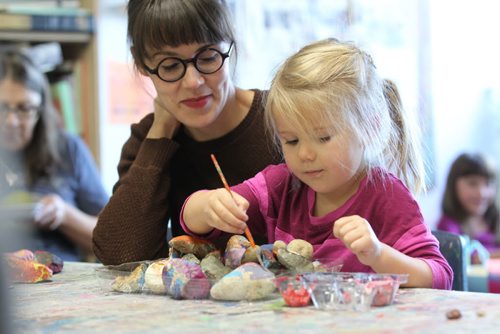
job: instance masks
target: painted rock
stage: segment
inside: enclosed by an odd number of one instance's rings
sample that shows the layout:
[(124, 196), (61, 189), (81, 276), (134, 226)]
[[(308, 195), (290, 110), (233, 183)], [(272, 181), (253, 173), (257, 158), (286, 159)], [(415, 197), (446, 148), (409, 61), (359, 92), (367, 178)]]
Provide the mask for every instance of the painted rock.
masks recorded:
[(272, 250), (275, 255), (277, 255), (278, 250), (281, 249), (286, 249), (287, 244), (283, 241), (281, 240), (277, 240), (273, 243), (273, 247)]
[(284, 249), (279, 248), (277, 254), (278, 261), (288, 269), (294, 271), (292, 272), (300, 273), (314, 271), (314, 267), (312, 261), (300, 255), (293, 253), (291, 253)]
[(164, 267), (162, 276), (164, 285), (166, 287), (167, 293), (175, 299), (204, 299), (208, 297), (211, 285), (210, 282), (203, 272), (200, 265), (192, 262), (181, 259), (171, 259), (168, 264)]
[(214, 281), (218, 281), (232, 270), (231, 268), (227, 267), (222, 263), (221, 258), (219, 253), (214, 252), (209, 254), (204, 258), (203, 258), (201, 262), (201, 266), (202, 270), (208, 278)]
[(284, 268), (279, 262), (276, 257), (273, 251), (274, 245), (272, 244), (265, 244), (260, 247), (261, 249), (261, 261), (262, 261), (261, 265), (266, 268), (272, 270), (283, 268)]
[(181, 257), (183, 260), (188, 261), (195, 263), (199, 265), (201, 263), (200, 259), (193, 254), (189, 253), (190, 254), (186, 254)]
[(162, 260), (156, 261), (150, 264), (146, 270), (144, 278), (145, 282), (144, 283), (144, 287), (152, 292), (156, 294), (165, 294), (166, 290), (163, 283), (162, 274), (164, 266), (168, 263), (169, 259), (164, 259)]
[(313, 246), (308, 242), (304, 240), (300, 239), (294, 239), (286, 246), (286, 250), (290, 253), (296, 254), (301, 256), (309, 260), (311, 260), (313, 255), (313, 250), (314, 252)]
[(241, 264), (250, 262), (259, 263), (258, 256), (259, 253), (261, 253), (261, 247), (257, 245), (254, 247), (253, 247), (250, 245), (245, 251), (245, 252), (241, 260)]
[(216, 246), (212, 242), (191, 236), (187, 235), (183, 235), (176, 237), (172, 238), (169, 242), (169, 246), (173, 248), (173, 250), (179, 252), (183, 254), (194, 254), (198, 259), (202, 259), (209, 253), (216, 250)]
[(273, 281), (275, 275), (264, 269), (259, 265), (255, 263), (246, 263), (226, 275), (211, 288), (210, 294), (213, 299), (220, 300), (229, 300), (233, 301), (250, 300), (255, 300), (262, 299), (270, 295), (275, 289), (275, 285)]
[(26, 249), (22, 249), (14, 252), (6, 253), (5, 252), (5, 256), (14, 257), (25, 260), (29, 261), (33, 261), (34, 259), (34, 253), (30, 250)]
[(48, 280), (52, 277), (52, 270), (48, 267), (42, 264), (32, 261), (26, 260), (12, 256), (5, 256), (6, 261), (9, 268), (10, 275), (10, 279), (14, 282), (23, 283), (35, 283)]
[(250, 243), (244, 236), (238, 235), (233, 235), (228, 241), (226, 247), (224, 255), (225, 261), (225, 265), (233, 269), (238, 267), (242, 264), (242, 260), (245, 254), (246, 250), (250, 247)]
[(130, 275), (124, 276), (117, 276), (112, 284), (112, 289), (115, 291), (130, 293), (141, 292), (144, 285), (144, 275), (147, 268), (146, 264), (142, 263), (133, 270)]
[(63, 268), (64, 264), (63, 260), (61, 258), (54, 254), (46, 251), (38, 250), (34, 252), (34, 260), (35, 262), (43, 264), (47, 266), (52, 270), (54, 274), (61, 272)]

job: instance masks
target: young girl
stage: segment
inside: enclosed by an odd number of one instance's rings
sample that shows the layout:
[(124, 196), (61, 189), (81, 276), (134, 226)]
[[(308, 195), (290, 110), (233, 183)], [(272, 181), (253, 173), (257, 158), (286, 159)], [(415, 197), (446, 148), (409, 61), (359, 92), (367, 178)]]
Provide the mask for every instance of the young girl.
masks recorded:
[(414, 142), (408, 140), (412, 134), (398, 103), (392, 104), (396, 91), (390, 91), (391, 85), (379, 78), (370, 57), (355, 46), (329, 39), (308, 45), (291, 57), (282, 65), (272, 83), (266, 107), (267, 122), (279, 141), (286, 163), (268, 167), (251, 179), (232, 188), (234, 200), (225, 189), (195, 192), (185, 203), (181, 218), (187, 233), (213, 239), (222, 233), (242, 233), (247, 225), (253, 233), (267, 232), (269, 241), (304, 239), (314, 245), (314, 258), (327, 258), (343, 261), (343, 271), (410, 273), (408, 286), (450, 289), (453, 272), (440, 253), (437, 242), (424, 222), (417, 203), (403, 183), (387, 170), (394, 170), (406, 180), (411, 180), (418, 189), (422, 179), (422, 167)]
[(437, 229), (459, 234), (466, 234), (472, 239), (477, 240), (494, 255), (500, 255), (500, 243), (498, 239), (500, 219), (499, 212), (496, 202), (496, 179), (494, 167), (481, 154), (474, 154), (464, 153), (457, 157), (451, 166), (448, 176), (442, 203), (443, 214), (437, 225)]

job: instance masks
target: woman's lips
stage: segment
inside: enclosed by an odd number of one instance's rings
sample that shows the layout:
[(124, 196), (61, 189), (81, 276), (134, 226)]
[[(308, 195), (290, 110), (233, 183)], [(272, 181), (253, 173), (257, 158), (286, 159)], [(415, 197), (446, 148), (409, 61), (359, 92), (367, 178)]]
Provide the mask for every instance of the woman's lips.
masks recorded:
[(193, 108), (197, 109), (205, 107), (208, 103), (211, 98), (211, 95), (207, 95), (199, 97), (190, 99), (186, 99), (182, 101), (181, 102), (190, 108)]

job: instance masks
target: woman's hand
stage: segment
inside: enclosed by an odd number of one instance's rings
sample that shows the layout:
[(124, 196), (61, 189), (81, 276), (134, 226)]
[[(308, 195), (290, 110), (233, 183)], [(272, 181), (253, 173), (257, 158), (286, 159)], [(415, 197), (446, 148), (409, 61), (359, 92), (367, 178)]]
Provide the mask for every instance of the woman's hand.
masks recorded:
[(151, 138), (155, 139), (160, 138), (167, 138), (172, 139), (179, 128), (181, 124), (166, 108), (164, 108), (162, 103), (157, 96), (154, 100), (154, 120), (152, 125), (148, 133), (147, 138)]
[(333, 231), (334, 236), (342, 241), (346, 247), (352, 251), (357, 257), (360, 262), (369, 266), (376, 262), (381, 254), (382, 244), (378, 239), (367, 220), (359, 216), (355, 215), (353, 216), (343, 217), (334, 222)]
[(34, 219), (35, 225), (42, 229), (47, 230), (55, 230), (61, 226), (66, 220), (67, 209), (67, 205), (63, 199), (56, 194), (51, 194), (43, 197), (41, 199), (36, 205), (34, 213)]

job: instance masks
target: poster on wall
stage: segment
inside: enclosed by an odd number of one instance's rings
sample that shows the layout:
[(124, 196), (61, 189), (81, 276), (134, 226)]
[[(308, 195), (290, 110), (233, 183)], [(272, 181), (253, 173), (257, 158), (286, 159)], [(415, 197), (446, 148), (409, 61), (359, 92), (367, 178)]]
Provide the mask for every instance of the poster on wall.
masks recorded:
[(109, 100), (107, 117), (110, 124), (129, 124), (136, 123), (147, 114), (153, 112), (153, 101), (156, 96), (156, 92), (150, 79), (140, 75), (134, 72), (132, 63), (113, 61), (108, 61), (108, 84)]

